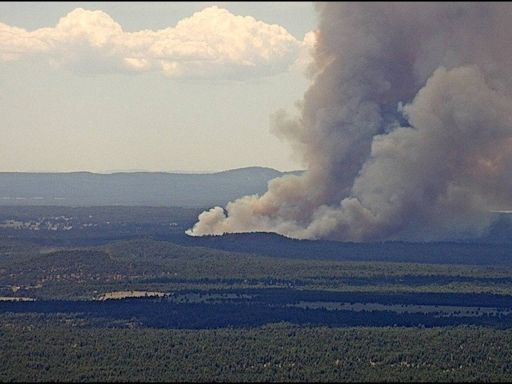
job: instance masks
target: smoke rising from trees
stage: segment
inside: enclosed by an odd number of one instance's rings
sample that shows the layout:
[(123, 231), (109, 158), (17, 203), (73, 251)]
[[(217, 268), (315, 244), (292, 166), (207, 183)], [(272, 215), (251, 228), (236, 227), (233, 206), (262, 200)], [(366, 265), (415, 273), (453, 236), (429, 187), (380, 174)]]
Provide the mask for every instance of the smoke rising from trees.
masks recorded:
[(313, 81), (302, 102), (299, 117), (289, 116), (281, 111), (275, 114), (273, 128), (277, 135), (289, 141), (308, 170), (301, 176), (292, 175), (272, 180), (263, 196), (247, 196), (228, 204), (225, 209), (217, 207), (202, 213), (189, 234), (197, 235), (260, 231), (277, 233), (296, 238), (364, 241), (398, 239), (407, 240), (437, 240), (476, 236), (487, 229), (492, 219), (491, 211), (512, 208), (512, 3), (326, 3), (318, 6), (320, 20), (312, 67)]

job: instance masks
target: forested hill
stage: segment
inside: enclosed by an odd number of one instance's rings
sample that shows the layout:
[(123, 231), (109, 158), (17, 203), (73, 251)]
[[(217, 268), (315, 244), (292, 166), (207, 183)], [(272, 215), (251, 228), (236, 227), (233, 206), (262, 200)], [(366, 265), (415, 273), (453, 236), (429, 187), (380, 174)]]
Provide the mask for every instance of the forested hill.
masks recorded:
[(289, 238), (272, 233), (241, 233), (239, 234), (226, 234), (222, 236), (209, 236), (195, 237), (172, 234), (165, 236), (153, 236), (157, 239), (169, 241), (186, 246), (196, 246), (233, 252), (240, 252), (285, 258), (349, 261), (378, 261), (420, 263), (447, 264), (498, 265), (512, 265), (512, 243), (486, 243), (482, 241), (464, 242), (405, 242), (395, 241), (385, 242), (355, 243), (320, 240), (299, 240)]
[(50, 205), (73, 206), (94, 206), (103, 205), (208, 207), (216, 205), (224, 205), (229, 201), (248, 194), (263, 193), (267, 190), (267, 181), (286, 174), (270, 168), (250, 167), (209, 174), (198, 174), (147, 172), (100, 174), (85, 172), (59, 173), (20, 173), (14, 172), (0, 173), (0, 205)]

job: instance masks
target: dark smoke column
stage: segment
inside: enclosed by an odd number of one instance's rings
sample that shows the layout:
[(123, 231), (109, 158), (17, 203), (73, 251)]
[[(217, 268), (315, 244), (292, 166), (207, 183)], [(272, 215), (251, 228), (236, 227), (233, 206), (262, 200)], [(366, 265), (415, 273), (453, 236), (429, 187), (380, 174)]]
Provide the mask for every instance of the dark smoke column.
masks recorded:
[(490, 222), (490, 210), (512, 207), (512, 87), (512, 4), (502, 3), (327, 3), (318, 6), (320, 21), (314, 56), (314, 82), (305, 94), (300, 118), (291, 118), (280, 112), (275, 115), (275, 129), (277, 134), (288, 139), (309, 169), (303, 176), (288, 176), (271, 181), (264, 196), (247, 196), (226, 205), (227, 216), (220, 206), (203, 213), (189, 234), (196, 235), (259, 231), (274, 232), (297, 238), (322, 238), (357, 241), (392, 239), (425, 240), (472, 236), (485, 230)]

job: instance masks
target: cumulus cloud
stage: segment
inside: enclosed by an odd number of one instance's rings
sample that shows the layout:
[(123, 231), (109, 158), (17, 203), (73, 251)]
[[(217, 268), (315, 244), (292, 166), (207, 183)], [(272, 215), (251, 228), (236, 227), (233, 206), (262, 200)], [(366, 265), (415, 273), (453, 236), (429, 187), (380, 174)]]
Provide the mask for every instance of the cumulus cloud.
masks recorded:
[(124, 32), (122, 26), (103, 11), (93, 11), (77, 8), (60, 19), (56, 26), (29, 31), (0, 22), (0, 60), (16, 60), (29, 56), (46, 59), (55, 66), (64, 66), (79, 71), (101, 72), (106, 71), (123, 71), (134, 72), (159, 71), (170, 77), (229, 77), (240, 78), (275, 74), (287, 70), (299, 58), (304, 61), (303, 47), (311, 45), (310, 39), (304, 42), (298, 40), (281, 26), (267, 24), (252, 17), (234, 15), (225, 9), (213, 6), (195, 13), (190, 17), (181, 20), (175, 26), (159, 30), (145, 30), (134, 32)]
[(202, 213), (189, 234), (197, 235), (260, 231), (277, 233), (297, 238), (361, 241), (400, 239), (412, 240), (457, 239), (481, 235), (493, 220), (490, 212), (512, 208), (512, 47), (512, 5), (508, 3), (325, 3), (318, 6), (320, 21), (311, 69), (314, 78), (300, 105), (300, 115), (294, 118), (281, 111), (274, 115), (274, 132), (291, 143), (296, 154), (306, 165), (307, 171), (302, 176), (288, 176), (270, 181), (267, 192), (261, 196), (247, 196), (228, 204), (225, 209), (217, 208)]

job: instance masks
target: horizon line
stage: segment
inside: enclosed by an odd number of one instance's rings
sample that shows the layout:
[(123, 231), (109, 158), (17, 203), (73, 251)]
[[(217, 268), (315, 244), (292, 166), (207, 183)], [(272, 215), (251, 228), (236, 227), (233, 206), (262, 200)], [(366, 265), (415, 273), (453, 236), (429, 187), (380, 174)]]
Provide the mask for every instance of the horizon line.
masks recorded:
[(216, 170), (159, 170), (135, 169), (130, 169), (98, 170), (24, 170), (4, 171), (0, 170), (0, 174), (11, 173), (41, 173), (39, 174), (52, 173), (66, 174), (73, 173), (86, 173), (106, 175), (121, 173), (157, 173), (180, 174), (213, 174), (233, 171), (256, 168), (271, 170), (282, 173), (304, 172), (304, 169), (280, 170), (272, 167), (262, 166), (246, 166), (244, 167), (230, 168), (226, 169)]

